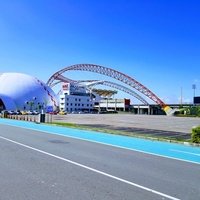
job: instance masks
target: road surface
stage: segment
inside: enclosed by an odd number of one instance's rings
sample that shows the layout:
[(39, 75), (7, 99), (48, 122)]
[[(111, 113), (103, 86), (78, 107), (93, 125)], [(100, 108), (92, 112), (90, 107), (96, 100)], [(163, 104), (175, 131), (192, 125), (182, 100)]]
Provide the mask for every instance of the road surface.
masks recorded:
[(0, 168), (0, 192), (2, 200), (41, 200), (45, 199), (52, 200), (72, 199), (81, 200), (100, 200), (104, 199), (129, 200), (139, 200), (174, 199), (197, 200), (200, 196), (200, 165), (198, 164), (162, 157), (131, 150), (100, 144), (59, 135), (51, 134), (23, 128), (0, 124), (0, 147), (1, 151), (0, 156), (1, 163)]

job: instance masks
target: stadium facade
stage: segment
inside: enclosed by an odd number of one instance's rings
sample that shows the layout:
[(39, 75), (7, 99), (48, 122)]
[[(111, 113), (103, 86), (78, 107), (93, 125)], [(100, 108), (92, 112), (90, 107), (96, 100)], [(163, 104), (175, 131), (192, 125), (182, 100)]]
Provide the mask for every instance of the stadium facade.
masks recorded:
[(96, 89), (88, 87), (88, 83), (86, 82), (72, 82), (70, 83), (64, 83), (62, 84), (62, 88), (60, 96), (60, 110), (68, 113), (85, 112), (89, 112), (113, 111), (128, 111), (129, 109), (130, 103), (130, 99), (112, 99), (111, 97), (115, 92), (116, 91), (108, 90)]
[(80, 112), (85, 111), (89, 112), (93, 111), (94, 107), (96, 101), (97, 101), (101, 98), (97, 95), (95, 95), (89, 91), (87, 89), (86, 85), (81, 85), (74, 83), (63, 83), (60, 97), (60, 109), (61, 111), (65, 111), (69, 113), (74, 112)]
[(26, 74), (18, 73), (1, 73), (0, 76), (0, 110), (37, 110), (39, 111), (48, 109), (54, 111), (52, 110), (56, 110), (59, 104), (58, 103), (57, 97), (53, 90), (43, 82), (36, 78)]

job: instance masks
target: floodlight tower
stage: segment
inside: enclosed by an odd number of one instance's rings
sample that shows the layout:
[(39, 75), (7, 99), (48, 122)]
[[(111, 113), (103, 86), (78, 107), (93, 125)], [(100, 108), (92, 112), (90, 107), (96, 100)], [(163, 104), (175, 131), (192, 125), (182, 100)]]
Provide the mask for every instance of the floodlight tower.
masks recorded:
[(196, 84), (192, 84), (192, 89), (194, 90), (193, 97), (195, 97), (195, 91), (197, 88), (196, 89)]
[(196, 84), (192, 84), (192, 89), (194, 90), (193, 97), (193, 103), (194, 105), (195, 92), (196, 88)]

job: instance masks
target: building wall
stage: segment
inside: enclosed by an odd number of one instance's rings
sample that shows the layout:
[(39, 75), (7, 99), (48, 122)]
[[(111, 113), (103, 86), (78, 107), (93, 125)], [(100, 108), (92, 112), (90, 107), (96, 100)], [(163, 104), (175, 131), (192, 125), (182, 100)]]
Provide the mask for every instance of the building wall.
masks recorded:
[(80, 111), (89, 111), (93, 110), (94, 102), (90, 97), (90, 96), (71, 95), (63, 94), (64, 95), (60, 95), (60, 110), (67, 111), (67, 112)]
[(98, 107), (99, 110), (109, 110), (109, 109), (121, 111), (128, 111), (129, 109), (130, 104), (130, 100), (128, 99), (103, 99), (105, 100), (100, 100), (99, 104), (100, 105), (95, 107)]
[(62, 90), (63, 94), (61, 95), (60, 96), (60, 110), (66, 111), (69, 112), (77, 111), (81, 111), (88, 110), (86, 111), (97, 110), (95, 111), (107, 110), (128, 111), (129, 111), (130, 103), (130, 99), (102, 99), (98, 94), (94, 93), (88, 93), (88, 92), (85, 86), (80, 87), (75, 83), (63, 83)]

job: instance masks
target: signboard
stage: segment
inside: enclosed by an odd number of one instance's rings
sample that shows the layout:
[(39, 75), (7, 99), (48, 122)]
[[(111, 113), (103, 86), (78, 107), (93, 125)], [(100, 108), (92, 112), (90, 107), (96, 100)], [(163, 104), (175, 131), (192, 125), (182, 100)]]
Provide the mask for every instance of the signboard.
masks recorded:
[(69, 90), (69, 83), (63, 83), (62, 87), (63, 91), (65, 91)]
[(200, 104), (200, 96), (196, 97), (194, 97), (194, 104)]

